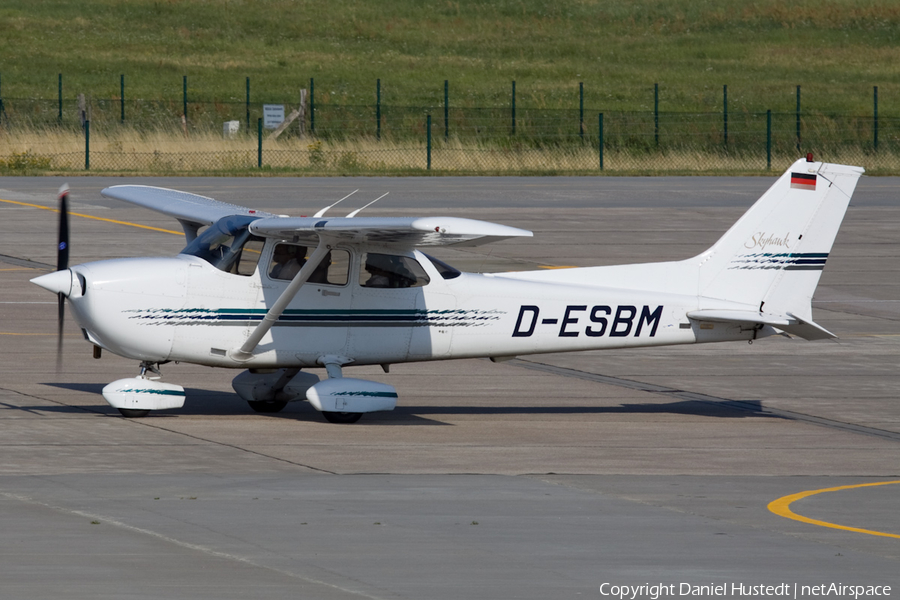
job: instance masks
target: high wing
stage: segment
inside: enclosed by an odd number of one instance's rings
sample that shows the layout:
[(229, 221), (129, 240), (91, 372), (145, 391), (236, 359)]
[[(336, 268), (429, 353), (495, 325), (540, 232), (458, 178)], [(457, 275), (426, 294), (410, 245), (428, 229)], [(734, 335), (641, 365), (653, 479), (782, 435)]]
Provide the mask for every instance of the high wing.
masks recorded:
[(235, 215), (274, 217), (271, 213), (251, 209), (218, 201), (211, 198), (186, 192), (153, 186), (135, 185), (120, 185), (102, 189), (101, 194), (106, 197), (132, 203), (176, 218), (182, 225), (188, 242), (192, 241), (201, 227), (210, 225), (224, 217)]
[(330, 239), (351, 243), (403, 247), (452, 245), (461, 246), (477, 246), (513, 237), (531, 237), (533, 232), (488, 222), (454, 217), (423, 217), (419, 218), (371, 217), (357, 218), (287, 217), (222, 202), (200, 195), (160, 187), (139, 185), (118, 185), (101, 190), (103, 196), (124, 201), (157, 211), (175, 218), (182, 224), (188, 242), (192, 241), (201, 227), (209, 225), (225, 217), (236, 215), (262, 217), (251, 224), (250, 232), (258, 236), (293, 240), (315, 246), (323, 234)]
[(460, 246), (476, 246), (514, 237), (532, 237), (533, 232), (489, 222), (453, 217), (435, 217), (405, 218), (401, 217), (331, 218), (302, 217), (296, 218), (274, 217), (257, 220), (250, 224), (250, 232), (259, 236), (294, 240), (313, 245), (323, 236), (348, 243), (403, 247), (455, 245)]

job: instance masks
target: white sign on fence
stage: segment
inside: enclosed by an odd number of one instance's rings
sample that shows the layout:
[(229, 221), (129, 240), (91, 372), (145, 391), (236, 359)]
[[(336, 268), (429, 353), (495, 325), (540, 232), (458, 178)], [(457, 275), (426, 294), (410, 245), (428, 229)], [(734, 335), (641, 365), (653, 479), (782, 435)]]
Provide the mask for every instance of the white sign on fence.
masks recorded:
[(285, 119), (285, 109), (284, 105), (273, 105), (267, 104), (263, 106), (263, 124), (265, 129), (276, 129)]

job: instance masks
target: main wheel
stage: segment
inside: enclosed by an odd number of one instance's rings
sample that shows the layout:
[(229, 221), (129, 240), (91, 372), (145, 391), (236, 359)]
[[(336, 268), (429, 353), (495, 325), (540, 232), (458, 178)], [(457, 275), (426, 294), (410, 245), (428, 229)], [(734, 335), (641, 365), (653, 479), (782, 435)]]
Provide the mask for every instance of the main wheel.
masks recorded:
[(118, 408), (119, 411), (123, 417), (130, 418), (142, 418), (148, 416), (151, 410), (145, 409), (132, 409)]
[(335, 424), (351, 424), (357, 422), (361, 417), (363, 413), (339, 412), (335, 412), (323, 411), (322, 413), (326, 420)]
[(249, 406), (256, 412), (261, 413), (277, 413), (286, 407), (288, 401), (248, 401)]

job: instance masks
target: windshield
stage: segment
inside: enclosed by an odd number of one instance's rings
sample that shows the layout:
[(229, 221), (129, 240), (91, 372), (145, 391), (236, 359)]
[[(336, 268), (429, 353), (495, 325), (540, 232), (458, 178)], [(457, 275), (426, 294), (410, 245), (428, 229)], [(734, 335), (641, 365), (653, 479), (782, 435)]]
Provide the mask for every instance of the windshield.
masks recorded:
[(181, 253), (196, 256), (208, 262), (218, 269), (227, 272), (243, 275), (252, 275), (259, 260), (263, 239), (250, 234), (248, 227), (250, 223), (260, 217), (231, 216), (218, 220), (183, 249)]

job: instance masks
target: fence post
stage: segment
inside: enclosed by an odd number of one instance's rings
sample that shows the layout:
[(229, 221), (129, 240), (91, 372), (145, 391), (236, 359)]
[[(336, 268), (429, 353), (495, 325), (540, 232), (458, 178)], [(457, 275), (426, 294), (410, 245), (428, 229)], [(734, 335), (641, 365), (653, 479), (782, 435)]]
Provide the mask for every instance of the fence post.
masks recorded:
[(723, 126), (724, 144), (726, 151), (728, 144), (728, 114), (727, 91), (727, 85), (723, 85)]
[(246, 105), (245, 103), (246, 111), (246, 115), (247, 129), (250, 130), (250, 79), (248, 75), (246, 78)]
[[(874, 86), (873, 94), (874, 108), (873, 117), (874, 115), (873, 124), (873, 138), (874, 150), (877, 151), (878, 147), (878, 86)], [(2, 100), (0, 100), (0, 107), (2, 107)]]
[(771, 170), (772, 141), (772, 112), (770, 108), (767, 112), (767, 122), (766, 143), (767, 165), (767, 170)]
[(604, 168), (604, 114), (599, 112), (599, 164), (601, 172)]
[(797, 148), (798, 154), (801, 150), (801, 86), (797, 84), (796, 89), (796, 130)]
[(61, 72), (58, 76), (58, 122), (61, 126), (62, 122), (62, 102), (63, 104), (62, 95), (62, 75)]
[(655, 143), (656, 147), (660, 146), (659, 145), (659, 84), (655, 82), (654, 87), (654, 121)]
[(2, 83), (0, 83), (0, 124), (2, 124), (2, 118), (5, 113), (2, 97)]
[(516, 83), (514, 79), (512, 82), (511, 109), (512, 125), (511, 134), (514, 135), (516, 134)]
[(262, 147), (262, 133), (263, 127), (262, 122), (262, 118), (258, 118), (257, 126), (258, 144), (257, 154), (258, 162), (257, 167), (262, 169), (262, 156), (263, 152)]
[(379, 140), (381, 139), (381, 85), (380, 78), (376, 80), (376, 139)]
[(314, 91), (314, 79), (310, 77), (310, 134), (315, 136), (315, 114)]
[(427, 132), (427, 170), (431, 170), (432, 158), (432, 137), (431, 120), (431, 116), (429, 113), (427, 116), (426, 130)]
[(583, 82), (579, 82), (579, 135), (583, 143), (584, 140), (584, 89)]
[(654, 82), (653, 87), (653, 138), (656, 143), (656, 147), (659, 148), (659, 84)]
[(445, 131), (444, 133), (445, 141), (449, 140), (449, 80), (445, 80), (444, 85), (444, 115)]
[(89, 170), (90, 166), (90, 120), (86, 120), (85, 123), (85, 170)]

